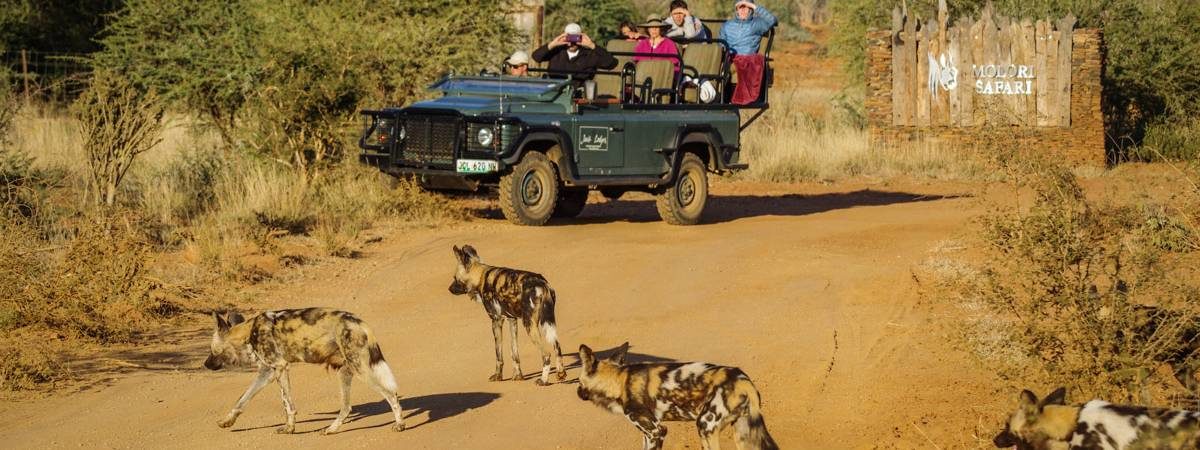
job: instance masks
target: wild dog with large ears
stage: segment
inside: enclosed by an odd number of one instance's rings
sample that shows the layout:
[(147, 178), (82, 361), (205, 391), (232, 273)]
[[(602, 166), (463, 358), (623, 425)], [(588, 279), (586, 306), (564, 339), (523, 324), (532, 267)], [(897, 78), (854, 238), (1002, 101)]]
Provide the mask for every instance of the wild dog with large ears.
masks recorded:
[(216, 326), (210, 347), (210, 353), (203, 366), (211, 370), (219, 370), (226, 366), (255, 362), (259, 367), (258, 375), (225, 418), (218, 422), (219, 427), (227, 428), (233, 425), (247, 404), (260, 390), (274, 380), (278, 383), (282, 393), (286, 416), (286, 423), (277, 429), (278, 433), (294, 433), (296, 410), (291, 396), (288, 369), (291, 363), (308, 363), (321, 364), (338, 372), (341, 384), (341, 410), (332, 424), (323, 431), (327, 434), (336, 433), (350, 413), (349, 392), (352, 378), (356, 375), (363, 377), (373, 389), (380, 393), (392, 408), (395, 420), (393, 429), (401, 432), (404, 428), (402, 410), (398, 400), (396, 381), (370, 328), (352, 313), (322, 308), (307, 308), (264, 312), (245, 320), (236, 313), (214, 313)]
[(644, 449), (661, 449), (666, 433), (662, 421), (695, 421), (703, 448), (715, 450), (719, 447), (717, 436), (722, 429), (731, 424), (735, 425), (737, 446), (741, 449), (779, 449), (768, 432), (762, 415), (760, 394), (748, 377), (738, 368), (699, 363), (650, 363), (626, 364), (625, 360), (629, 347), (627, 341), (607, 358), (599, 359), (588, 345), (580, 345), (579, 354), (582, 367), (577, 392), (580, 398), (615, 413), (624, 415), (644, 436)]
[(1100, 400), (1093, 400), (1081, 406), (1066, 405), (1064, 388), (1060, 388), (1039, 401), (1034, 393), (1024, 389), (1020, 395), (1017, 409), (1010, 417), (1005, 429), (994, 438), (993, 442), (998, 448), (1013, 447), (1024, 450), (1059, 449), (1086, 450), (1166, 449), (1200, 449), (1200, 413), (1189, 411), (1113, 404)]
[(555, 370), (560, 381), (566, 378), (558, 336), (555, 315), (556, 296), (554, 291), (542, 275), (527, 271), (491, 266), (482, 263), (475, 249), (469, 245), (451, 247), (458, 264), (448, 291), (455, 295), (464, 295), (481, 304), (491, 320), (495, 346), (496, 368), (489, 381), (503, 380), (502, 331), (504, 321), (508, 321), (511, 337), (511, 356), (514, 366), (513, 381), (523, 380), (519, 356), (517, 320), (521, 321), (531, 339), (538, 347), (541, 353), (543, 365), (541, 375), (535, 382), (539, 385), (548, 385), (551, 356), (555, 358)]

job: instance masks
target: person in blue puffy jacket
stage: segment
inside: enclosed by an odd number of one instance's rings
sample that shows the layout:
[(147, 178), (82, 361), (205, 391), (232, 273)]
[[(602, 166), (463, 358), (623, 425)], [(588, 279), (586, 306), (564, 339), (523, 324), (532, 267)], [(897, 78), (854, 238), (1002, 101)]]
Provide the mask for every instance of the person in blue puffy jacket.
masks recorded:
[(777, 24), (777, 18), (766, 8), (760, 5), (756, 5), (753, 0), (738, 0), (734, 8), (735, 12), (734, 17), (726, 21), (720, 31), (720, 38), (726, 42), (733, 53), (739, 55), (756, 54), (759, 49), (761, 37)]
[(730, 51), (733, 55), (732, 64), (737, 74), (737, 81), (730, 99), (731, 103), (743, 105), (754, 103), (759, 100), (766, 61), (763, 55), (758, 54), (761, 38), (777, 24), (777, 19), (765, 7), (755, 4), (753, 0), (740, 0), (735, 3), (735, 12), (734, 17), (726, 21), (721, 29), (720, 38), (726, 42)]

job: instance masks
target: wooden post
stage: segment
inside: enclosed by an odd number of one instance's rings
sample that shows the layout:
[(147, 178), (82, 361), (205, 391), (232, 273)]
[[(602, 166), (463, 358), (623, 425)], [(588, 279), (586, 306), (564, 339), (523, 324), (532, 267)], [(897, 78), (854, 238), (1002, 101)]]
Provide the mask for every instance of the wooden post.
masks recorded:
[(29, 87), (28, 65), (27, 50), (23, 49), (21, 51), (22, 72), (23, 88), (23, 94), (25, 103), (28, 104), (30, 100)]
[(538, 4), (535, 9), (534, 40), (533, 45), (534, 49), (540, 48), (543, 43), (544, 35), (544, 4)]

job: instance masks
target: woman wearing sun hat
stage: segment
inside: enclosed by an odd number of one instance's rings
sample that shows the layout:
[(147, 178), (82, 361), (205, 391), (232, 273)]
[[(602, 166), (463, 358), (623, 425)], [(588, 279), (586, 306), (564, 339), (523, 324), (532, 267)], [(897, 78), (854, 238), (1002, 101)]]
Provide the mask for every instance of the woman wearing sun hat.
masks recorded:
[(680, 71), (680, 62), (678, 58), (679, 52), (678, 48), (673, 41), (665, 36), (664, 31), (671, 26), (657, 15), (650, 15), (645, 23), (638, 25), (638, 27), (646, 30), (647, 38), (638, 41), (634, 49), (634, 53), (649, 54), (661, 54), (670, 56), (633, 56), (634, 61), (653, 60), (660, 59), (669, 60), (674, 64), (675, 73)]

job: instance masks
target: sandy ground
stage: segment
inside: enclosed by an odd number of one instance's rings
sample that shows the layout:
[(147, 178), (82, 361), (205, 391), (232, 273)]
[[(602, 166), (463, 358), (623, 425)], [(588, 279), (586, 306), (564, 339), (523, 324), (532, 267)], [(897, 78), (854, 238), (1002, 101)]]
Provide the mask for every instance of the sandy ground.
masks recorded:
[[(994, 411), (994, 382), (946, 344), (943, 305), (922, 299), (920, 281), (913, 271), (938, 243), (962, 231), (979, 206), (964, 187), (946, 184), (789, 186), (718, 183), (706, 226), (676, 227), (658, 222), (652, 202), (643, 196), (608, 204), (596, 197), (581, 218), (538, 228), (513, 226), (488, 218), (447, 228), (390, 234), (358, 260), (328, 265), (314, 275), (268, 293), (261, 303), (264, 308), (326, 306), (355, 311), (373, 327), (401, 386), (409, 430), (395, 434), (387, 426), (391, 416), (385, 404), (361, 382), (354, 384), (352, 421), (337, 436), (318, 435), (337, 410), (336, 376), (316, 367), (298, 367), (291, 379), (299, 412), (298, 435), (280, 436), (272, 431), (284, 418), (277, 387), (264, 389), (230, 432), (215, 425), (252, 379), (250, 371), (210, 372), (199, 368), (207, 350), (207, 329), (179, 330), (151, 349), (114, 356), (140, 368), (105, 377), (84, 390), (66, 395), (0, 402), (0, 432), (6, 448), (236, 448), (379, 447), (462, 449), (638, 448), (642, 438), (628, 422), (575, 397), (577, 369), (570, 368), (568, 383), (538, 388), (532, 380), (488, 382), (494, 364), (489, 322), (479, 305), (446, 292), (454, 265), (450, 245), (472, 243), (486, 262), (544, 273), (558, 292), (559, 333), (570, 365), (581, 342), (605, 350), (629, 340), (634, 360), (698, 360), (742, 367), (762, 390), (766, 423), (783, 448), (960, 448), (986, 442), (971, 431), (992, 428), (1001, 421)], [(699, 440), (691, 423), (670, 424), (666, 448), (699, 448)], [(538, 353), (521, 333), (522, 360), (527, 375), (538, 369)], [(722, 436), (723, 446), (734, 448), (729, 431)]]

